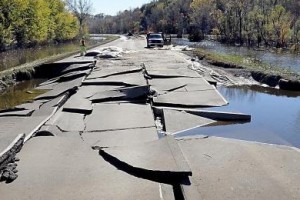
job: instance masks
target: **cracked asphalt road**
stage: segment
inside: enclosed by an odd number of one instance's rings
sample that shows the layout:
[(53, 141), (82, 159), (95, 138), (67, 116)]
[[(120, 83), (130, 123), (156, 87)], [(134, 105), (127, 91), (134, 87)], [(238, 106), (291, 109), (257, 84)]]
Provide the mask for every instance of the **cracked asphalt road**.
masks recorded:
[[(176, 139), (171, 135), (184, 130), (209, 124), (225, 118), (232, 121), (251, 118), (247, 114), (198, 111), (200, 107), (226, 106), (228, 102), (202, 76), (190, 68), (192, 63), (190, 58), (178, 50), (173, 50), (167, 46), (161, 49), (145, 48), (146, 42), (143, 37), (123, 38), (92, 50), (99, 51), (104, 48), (110, 49), (114, 54), (109, 59), (99, 58), (95, 64), (92, 57), (69, 58), (58, 62), (67, 64), (62, 71), (64, 75), (40, 85), (51, 90), (37, 98), (32, 104), (39, 106), (27, 105), (20, 108), (26, 111), (29, 107), (31, 115), (18, 118), (19, 112), (13, 113), (10, 117), (3, 115), (1, 127), (8, 130), (1, 132), (0, 143), (3, 147), (18, 134), (25, 133), (28, 139), (18, 156), (18, 179), (8, 184), (0, 183), (1, 198), (9, 200), (20, 199), (29, 200), (34, 199), (114, 199), (118, 200), (137, 199), (156, 200), (169, 199), (184, 200), (207, 199), (297, 199), (300, 195), (300, 171), (300, 155), (298, 150), (288, 147), (246, 142), (215, 137), (189, 138)], [(160, 139), (156, 125), (157, 118), (162, 119), (164, 137)], [(86, 71), (78, 73), (75, 71), (87, 66)]]

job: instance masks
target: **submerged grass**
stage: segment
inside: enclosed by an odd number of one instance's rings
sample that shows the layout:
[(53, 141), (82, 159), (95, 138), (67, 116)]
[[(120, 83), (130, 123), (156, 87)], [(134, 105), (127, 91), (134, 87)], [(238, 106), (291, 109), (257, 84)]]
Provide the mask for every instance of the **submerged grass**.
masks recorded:
[(252, 72), (260, 72), (266, 74), (266, 75), (279, 76), (286, 79), (291, 80), (300, 80), (300, 75), (293, 71), (289, 69), (278, 66), (274, 66), (269, 64), (263, 63), (257, 60), (249, 58), (247, 58), (237, 55), (221, 54), (219, 53), (209, 52), (203, 49), (199, 48), (195, 49), (193, 53), (201, 59), (205, 59), (208, 63), (218, 66), (229, 68), (239, 68), (248, 70)]

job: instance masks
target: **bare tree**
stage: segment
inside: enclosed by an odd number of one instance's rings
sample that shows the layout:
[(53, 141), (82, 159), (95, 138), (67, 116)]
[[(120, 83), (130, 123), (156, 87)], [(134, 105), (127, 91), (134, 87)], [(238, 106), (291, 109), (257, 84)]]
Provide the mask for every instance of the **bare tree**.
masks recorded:
[(89, 17), (92, 10), (92, 4), (90, 0), (66, 0), (66, 3), (70, 11), (74, 13), (74, 14), (77, 18), (79, 22), (80, 28), (80, 34), (82, 37), (83, 33), (83, 30), (84, 24), (87, 18)]

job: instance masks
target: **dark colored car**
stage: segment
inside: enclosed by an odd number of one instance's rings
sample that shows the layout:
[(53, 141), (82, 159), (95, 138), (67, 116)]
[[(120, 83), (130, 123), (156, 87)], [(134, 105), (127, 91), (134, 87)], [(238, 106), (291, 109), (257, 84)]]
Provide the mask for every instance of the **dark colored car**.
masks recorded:
[(156, 46), (163, 47), (164, 43), (164, 41), (163, 37), (161, 33), (148, 33), (147, 36), (147, 47)]

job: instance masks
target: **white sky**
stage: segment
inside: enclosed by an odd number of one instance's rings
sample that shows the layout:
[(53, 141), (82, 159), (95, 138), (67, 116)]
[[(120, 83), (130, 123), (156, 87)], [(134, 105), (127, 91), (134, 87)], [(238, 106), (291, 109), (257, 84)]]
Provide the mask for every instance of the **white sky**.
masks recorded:
[(143, 4), (151, 2), (153, 0), (91, 0), (92, 5), (93, 3), (93, 8), (92, 13), (95, 14), (103, 13), (107, 15), (116, 15), (118, 11), (123, 11), (127, 9), (139, 7), (141, 7)]

